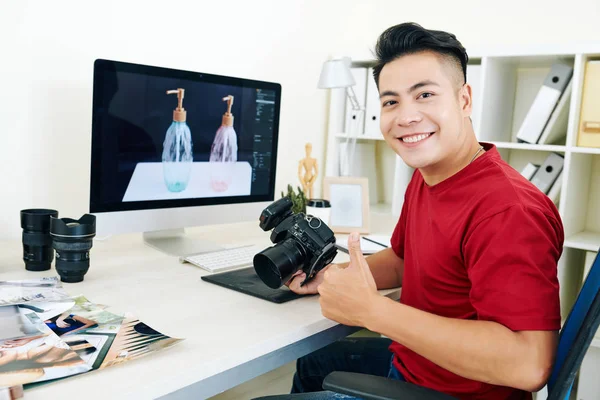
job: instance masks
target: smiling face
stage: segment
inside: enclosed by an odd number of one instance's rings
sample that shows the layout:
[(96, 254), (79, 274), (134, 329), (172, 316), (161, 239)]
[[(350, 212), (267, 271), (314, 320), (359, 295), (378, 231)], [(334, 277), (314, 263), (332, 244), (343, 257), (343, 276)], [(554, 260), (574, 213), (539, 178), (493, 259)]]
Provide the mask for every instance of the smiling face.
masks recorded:
[(462, 71), (450, 61), (435, 53), (425, 51), (417, 53), (404, 55), (384, 66), (379, 77), (379, 88), (381, 108), (380, 128), (387, 143), (409, 166), (420, 169), (423, 174), (439, 175), (444, 169), (449, 171), (459, 164), (472, 153), (472, 148), (478, 146), (469, 118), (471, 114), (471, 87), (463, 84)]

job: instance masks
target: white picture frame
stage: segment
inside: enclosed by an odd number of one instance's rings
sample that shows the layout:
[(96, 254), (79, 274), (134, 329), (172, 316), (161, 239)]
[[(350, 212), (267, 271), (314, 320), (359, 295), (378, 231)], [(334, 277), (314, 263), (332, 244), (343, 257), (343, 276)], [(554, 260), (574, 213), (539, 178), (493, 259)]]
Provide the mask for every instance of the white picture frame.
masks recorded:
[(335, 177), (332, 176), (324, 178), (323, 187), (324, 198), (331, 203), (331, 208), (329, 221), (328, 225), (334, 233), (348, 233), (357, 232), (363, 234), (369, 233), (369, 188), (368, 179), (363, 177)]

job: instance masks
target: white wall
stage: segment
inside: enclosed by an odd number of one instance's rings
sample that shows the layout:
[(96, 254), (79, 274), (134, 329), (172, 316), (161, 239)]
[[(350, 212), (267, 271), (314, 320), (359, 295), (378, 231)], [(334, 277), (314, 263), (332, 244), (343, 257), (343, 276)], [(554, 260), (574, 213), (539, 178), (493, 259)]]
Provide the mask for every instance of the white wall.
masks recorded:
[(311, 141), (320, 165), (324, 165), (327, 92), (316, 89), (321, 63), (333, 54), (369, 55), (378, 34), (390, 25), (413, 19), (428, 28), (447, 30), (456, 34), (466, 47), (482, 45), (499, 46), (600, 40), (600, 8), (598, 0), (562, 1), (507, 1), (499, 2), (438, 0), (426, 2), (392, 0), (366, 1), (333, 0), (329, 1), (254, 0), (153, 2), (149, 1), (20, 1), (0, 0), (0, 162), (2, 166), (3, 191), (0, 202), (0, 238), (16, 238), (20, 235), (19, 210), (30, 207), (50, 207), (58, 209), (62, 216), (78, 217), (87, 211), (89, 175), (92, 79), (93, 60), (103, 58), (278, 82), (283, 86), (277, 183), (277, 193), (289, 183), (298, 184), (296, 176), (297, 162), (303, 155), (305, 141)]

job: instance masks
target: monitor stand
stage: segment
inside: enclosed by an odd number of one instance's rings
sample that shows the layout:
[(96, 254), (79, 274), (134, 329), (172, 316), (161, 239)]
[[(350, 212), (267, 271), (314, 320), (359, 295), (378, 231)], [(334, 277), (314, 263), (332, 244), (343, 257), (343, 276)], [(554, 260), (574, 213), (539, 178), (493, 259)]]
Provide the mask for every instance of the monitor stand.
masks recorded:
[(143, 239), (145, 244), (162, 252), (174, 256), (181, 257), (189, 255), (221, 250), (224, 247), (212, 242), (202, 239), (194, 238), (186, 236), (184, 229), (174, 229), (172, 230), (166, 230), (147, 232), (143, 232)]

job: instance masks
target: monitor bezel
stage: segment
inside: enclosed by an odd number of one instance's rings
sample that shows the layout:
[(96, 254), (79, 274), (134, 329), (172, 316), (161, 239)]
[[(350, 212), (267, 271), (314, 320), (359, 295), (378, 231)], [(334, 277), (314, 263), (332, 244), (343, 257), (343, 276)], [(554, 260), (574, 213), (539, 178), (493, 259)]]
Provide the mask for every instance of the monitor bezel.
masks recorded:
[[(105, 59), (96, 59), (94, 63), (93, 96), (91, 146), (91, 161), (89, 213), (98, 213), (190, 207), (263, 202), (274, 200), (281, 99), (281, 84), (272, 82), (198, 72)], [(99, 204), (94, 201), (101, 189), (100, 176), (100, 168), (95, 168), (101, 160), (101, 142), (100, 138), (102, 121), (96, 117), (96, 110), (103, 105), (103, 91), (101, 87), (101, 75), (108, 67), (112, 70), (156, 76), (236, 86), (257, 88), (276, 91), (273, 127), (272, 153), (270, 169), (270, 182), (268, 193), (259, 195), (213, 197), (181, 199), (136, 201)]]

